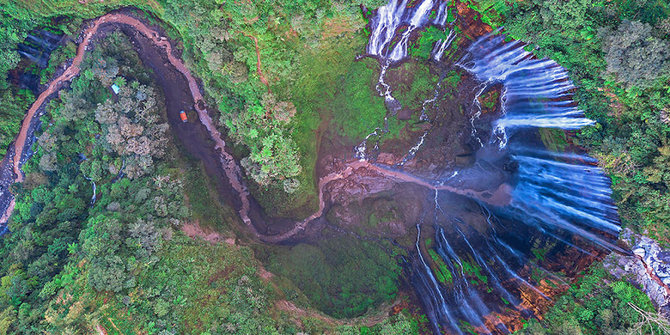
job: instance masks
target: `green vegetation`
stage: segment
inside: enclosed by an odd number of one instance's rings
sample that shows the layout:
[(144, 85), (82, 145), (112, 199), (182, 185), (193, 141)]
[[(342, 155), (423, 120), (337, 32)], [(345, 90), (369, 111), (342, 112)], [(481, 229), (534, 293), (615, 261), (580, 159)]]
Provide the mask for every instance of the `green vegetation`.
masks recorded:
[(27, 110), (34, 100), (33, 94), (28, 90), (19, 90), (13, 87), (11, 87), (5, 90), (0, 90), (0, 155), (4, 156), (10, 143), (13, 141), (20, 128), (21, 122)]
[[(49, 105), (50, 126), (39, 137), (36, 156), (25, 166), (26, 181), (16, 187), (17, 205), (10, 226), (12, 233), (3, 237), (0, 253), (3, 257), (0, 294), (1, 323), (5, 333), (62, 332), (84, 333), (97, 328), (109, 333), (295, 333), (304, 328), (286, 320), (274, 305), (279, 297), (272, 286), (258, 275), (259, 266), (250, 248), (195, 241), (176, 231), (189, 215), (211, 229), (231, 229), (236, 217), (227, 206), (211, 206), (218, 197), (203, 178), (201, 168), (184, 159), (166, 134), (164, 110), (153, 84), (124, 35), (113, 34), (85, 58), (81, 75), (72, 82), (72, 91), (65, 91)], [(333, 301), (347, 313), (361, 313), (395, 296), (399, 269), (394, 260), (376, 246), (364, 244), (363, 249), (371, 258), (363, 262), (337, 263), (331, 274), (348, 283)], [(398, 329), (397, 334), (418, 324), (399, 316), (374, 327), (374, 332)], [(121, 84), (118, 98), (111, 98), (108, 87), (113, 82)], [(375, 263), (378, 269), (359, 283), (361, 268), (370, 269)], [(330, 324), (314, 324), (311, 329), (319, 334), (332, 328)], [(359, 255), (358, 244), (348, 241), (349, 257)], [(91, 206), (91, 180), (97, 185), (97, 201)], [(346, 242), (338, 241), (328, 245), (333, 250)], [(360, 331), (359, 326), (351, 326), (350, 331)]]
[(432, 249), (428, 249), (428, 252), (436, 268), (433, 268), (436, 277), (438, 281), (446, 285), (453, 283), (453, 276), (451, 272), (446, 265), (440, 256)]
[(378, 68), (376, 61), (362, 61), (354, 63), (347, 73), (339, 78), (338, 92), (335, 96), (332, 103), (332, 110), (337, 111), (334, 115), (334, 122), (340, 133), (354, 141), (360, 140), (366, 136), (377, 127), (383, 127), (383, 120), (387, 113), (384, 103), (384, 99), (378, 95), (375, 90), (375, 86), (377, 82)]
[(341, 326), (336, 329), (337, 334), (348, 335), (399, 335), (424, 333), (427, 331), (426, 326), (427, 320), (423, 319), (419, 319), (403, 310), (403, 312), (392, 316), (386, 319), (382, 322), (372, 327), (362, 326), (363, 327), (345, 326)]
[[(409, 51), (411, 56), (424, 59), (429, 59), (431, 55), (431, 52), (434, 46), (437, 41), (446, 39), (449, 32), (448, 29), (446, 31), (442, 29), (432, 26), (431, 26), (422, 31), (420, 37), (416, 43)], [(445, 55), (442, 57), (445, 58), (448, 56), (448, 51), (445, 51)], [(450, 16), (454, 16), (453, 15), (450, 10)]]
[(635, 306), (643, 311), (654, 313), (654, 307), (648, 297), (638, 289), (626, 282), (613, 279), (600, 264), (596, 264), (576, 283), (562, 296), (558, 299), (552, 308), (546, 313), (542, 322), (532, 319), (519, 334), (528, 334), (637, 334), (659, 333), (659, 329), (644, 323), (643, 316), (632, 306)]
[(477, 1), (471, 0), (466, 0), (461, 2), (465, 4), (470, 8), (474, 10), (480, 14), (473, 19), (478, 20), (494, 28), (497, 28), (505, 22), (503, 17), (509, 10), (509, 3), (504, 0), (481, 0)]
[[(150, 268), (156, 253), (162, 248), (164, 236), (188, 214), (188, 209), (182, 206), (182, 185), (166, 158), (169, 139), (164, 135), (168, 125), (162, 123), (156, 96), (147, 75), (128, 41), (120, 35), (113, 35), (87, 57), (82, 68), (82, 75), (73, 81), (71, 92), (64, 92), (49, 105), (50, 125), (39, 137), (36, 156), (25, 166), (26, 180), (17, 190), (16, 208), (10, 224), (11, 234), (2, 238), (3, 269), (3, 297), (0, 303), (2, 309), (12, 308), (19, 312), (11, 317), (13, 330), (19, 333), (38, 326), (46, 311), (50, 300), (62, 293), (73, 281), (86, 280), (91, 289), (120, 293), (136, 288), (140, 271)], [(117, 99), (109, 99), (108, 84), (119, 75), (137, 79), (122, 89)], [(97, 184), (97, 201), (91, 207), (92, 181)], [(74, 305), (84, 303), (77, 300), (79, 292), (72, 292), (68, 299), (75, 298)], [(121, 171), (127, 176), (115, 181)]]
[(397, 291), (397, 284), (400, 268), (395, 259), (377, 244), (358, 240), (351, 237), (322, 238), (317, 244), (299, 244), (295, 246), (283, 248), (271, 256), (266, 263), (269, 270), (290, 279), (306, 295), (316, 308), (336, 317), (352, 317), (361, 315), (381, 302), (393, 299)]
[(550, 57), (568, 69), (579, 90), (575, 97), (588, 117), (598, 120), (599, 124), (581, 131), (579, 144), (587, 146), (611, 177), (620, 215), (626, 225), (639, 231), (645, 231), (666, 245), (670, 242), (667, 238), (670, 227), (670, 184), (668, 164), (670, 125), (670, 85), (668, 81), (670, 56), (667, 30), (670, 8), (667, 2), (654, 0), (645, 2), (623, 1), (604, 2), (587, 0), (555, 1), (538, 1), (517, 2), (509, 11), (506, 21), (506, 30), (513, 37), (539, 45), (538, 55)]
[[(229, 133), (242, 150), (237, 150), (245, 159), (243, 165), (249, 177), (258, 185), (250, 189), (259, 196), (261, 203), (278, 216), (287, 216), (292, 210), (296, 216), (311, 212), (317, 205), (314, 176), (317, 142), (314, 134), (320, 123), (320, 115), (324, 110), (321, 90), (330, 70), (335, 75), (345, 74), (355, 55), (351, 50), (352, 41), (359, 43), (364, 24), (357, 5), (338, 2), (327, 3), (261, 2), (250, 3), (246, 2), (176, 1), (148, 1), (120, 0), (102, 3), (91, 2), (83, 5), (73, 0), (57, 2), (46, 0), (30, 2), (7, 3), (1, 11), (21, 23), (6, 29), (11, 46), (20, 41), (28, 30), (59, 16), (65, 16), (75, 23), (125, 5), (131, 5), (156, 15), (170, 26), (168, 32), (182, 40), (185, 48), (184, 57), (189, 65), (204, 82), (204, 88), (220, 111), (220, 125), (232, 128)], [(256, 72), (257, 64), (256, 49), (253, 38), (258, 40), (263, 76), (268, 80), (273, 93), (269, 95)], [(311, 56), (329, 54), (331, 62), (313, 60)], [(371, 8), (379, 7), (384, 1), (362, 1)], [(58, 27), (67, 32), (74, 32), (71, 26), (62, 23)], [(315, 74), (314, 69), (320, 75), (311, 80), (306, 78)], [(14, 63), (8, 63), (7, 68), (12, 68)], [(331, 80), (327, 86), (332, 86), (335, 81)], [(352, 55), (344, 60), (342, 55)]]
[(435, 74), (431, 73), (428, 67), (425, 63), (415, 62), (410, 61), (402, 64), (400, 67), (389, 70), (387, 76), (393, 80), (393, 93), (395, 98), (401, 102), (404, 108), (415, 110), (420, 109), (425, 100), (432, 97), (438, 80), (438, 78)]
[(222, 201), (216, 188), (216, 182), (208, 176), (201, 162), (189, 161), (185, 162), (182, 168), (187, 171), (184, 175), (184, 190), (186, 199), (191, 209), (191, 220), (199, 224), (202, 228), (220, 232), (223, 234), (230, 234), (237, 231), (242, 223), (234, 209)]
[(448, 73), (447, 74), (444, 80), (444, 82), (451, 86), (453, 88), (457, 88), (458, 84), (459, 83), (461, 79), (461, 75), (457, 72), (453, 70)]
[(40, 79), (42, 84), (47, 84), (50, 79), (54, 76), (56, 68), (57, 67), (62, 64), (69, 59), (73, 59), (76, 54), (76, 45), (71, 41), (67, 41), (64, 45), (60, 46), (53, 51), (49, 59), (48, 65), (45, 69), (41, 71), (40, 75)]
[(138, 275), (133, 287), (116, 294), (94, 291), (86, 282), (86, 272), (92, 271), (89, 265), (83, 262), (76, 266), (69, 266), (54, 280), (61, 283), (63, 288), (49, 303), (44, 316), (46, 329), (56, 332), (60, 329), (69, 329), (85, 332), (92, 325), (98, 324), (110, 333), (156, 333), (168, 328), (173, 333), (261, 333), (265, 334), (292, 333), (296, 332), (295, 326), (272, 319), (268, 311), (271, 306), (271, 288), (257, 275), (257, 266), (249, 249), (222, 244), (212, 245), (202, 241), (194, 241), (178, 233), (171, 237), (149, 263), (138, 262)]
[(476, 285), (481, 282), (484, 285), (488, 283), (488, 277), (482, 274), (482, 270), (478, 263), (472, 261), (462, 260), (462, 267), (465, 274), (470, 277), (472, 283)]

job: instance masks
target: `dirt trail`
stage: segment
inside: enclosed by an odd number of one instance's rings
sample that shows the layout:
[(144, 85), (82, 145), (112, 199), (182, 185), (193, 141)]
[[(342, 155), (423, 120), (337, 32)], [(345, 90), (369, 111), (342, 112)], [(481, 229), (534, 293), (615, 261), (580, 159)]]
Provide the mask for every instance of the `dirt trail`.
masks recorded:
[[(344, 169), (327, 175), (319, 179), (318, 189), (319, 207), (317, 211), (304, 220), (295, 223), (292, 229), (284, 233), (275, 235), (265, 235), (258, 232), (249, 216), (250, 208), (249, 192), (242, 182), (242, 174), (239, 166), (232, 156), (225, 150), (226, 146), (222, 136), (205, 107), (204, 100), (195, 78), (182, 61), (173, 55), (172, 46), (168, 40), (136, 18), (120, 13), (111, 13), (95, 19), (84, 32), (82, 41), (78, 47), (76, 55), (71, 64), (60, 76), (53, 80), (32, 105), (24, 118), (20, 132), (14, 143), (15, 151), (13, 159), (13, 169), (16, 176), (15, 182), (23, 182), (23, 174), (20, 169), (20, 162), (31, 121), (38, 110), (51, 95), (59, 90), (65, 82), (69, 81), (79, 73), (81, 64), (90, 43), (101, 25), (114, 23), (128, 25), (146, 37), (156, 46), (164, 50), (171, 65), (186, 78), (200, 121), (205, 127), (210, 137), (214, 141), (221, 165), (225, 175), (240, 201), (241, 205), (238, 212), (242, 220), (261, 241), (276, 243), (288, 239), (306, 228), (310, 222), (322, 216), (326, 206), (324, 189), (328, 183), (349, 177), (359, 169), (366, 169), (374, 171), (384, 177), (399, 182), (413, 183), (434, 190), (442, 190), (473, 197), (498, 205), (507, 203), (509, 199), (509, 186), (504, 184), (492, 193), (456, 188), (444, 185), (434, 185), (417, 177), (365, 161), (358, 160), (347, 163)], [(257, 49), (258, 65), (258, 72), (264, 84), (269, 85), (260, 70), (260, 57), (257, 38), (247, 35), (254, 40)], [(2, 216), (0, 222), (6, 222), (14, 209), (14, 199), (7, 210)]]
[(269, 82), (267, 79), (264, 75), (262, 71), (262, 66), (260, 53), (260, 49), (258, 44), (258, 40), (255, 36), (247, 34), (243, 32), (242, 33), (243, 35), (250, 38), (254, 41), (256, 51), (257, 61), (257, 73), (259, 76), (260, 80), (268, 89), (269, 92), (270, 90)]

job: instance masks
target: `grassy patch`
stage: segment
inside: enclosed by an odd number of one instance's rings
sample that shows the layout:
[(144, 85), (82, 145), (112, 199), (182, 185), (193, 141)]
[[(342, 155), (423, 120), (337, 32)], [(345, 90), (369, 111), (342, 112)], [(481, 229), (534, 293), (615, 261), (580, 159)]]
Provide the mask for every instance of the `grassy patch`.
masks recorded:
[(427, 99), (432, 97), (436, 85), (439, 78), (431, 73), (427, 64), (423, 62), (408, 61), (399, 67), (388, 71), (387, 77), (395, 79), (391, 83), (394, 95), (402, 104), (404, 108), (414, 109), (418, 109), (422, 107), (423, 102)]
[(183, 168), (187, 168), (184, 177), (184, 190), (192, 212), (192, 218), (200, 223), (198, 224), (204, 228), (209, 228), (220, 232), (235, 231), (239, 224), (238, 215), (233, 208), (223, 203), (215, 187), (215, 182), (211, 181), (200, 162), (186, 161)]
[(334, 123), (340, 134), (354, 140), (360, 140), (374, 130), (375, 128), (383, 126), (383, 120), (386, 115), (386, 111), (383, 98), (378, 95), (374, 87), (377, 82), (378, 67), (377, 62), (371, 59), (364, 59), (366, 60), (354, 63), (346, 74), (338, 78), (339, 89), (335, 96), (332, 104)]
[(488, 284), (488, 278), (481, 273), (482, 271), (481, 267), (475, 262), (471, 262), (464, 260), (462, 262), (463, 269), (466, 275), (472, 278), (473, 284), (478, 284), (479, 281), (484, 284)]
[(358, 316), (380, 303), (394, 298), (397, 291), (397, 281), (401, 270), (395, 260), (376, 244), (357, 240), (347, 236), (325, 239), (315, 244), (299, 244), (295, 246), (282, 248), (269, 257), (267, 266), (274, 272), (291, 279), (317, 308), (335, 317), (351, 317)]
[(444, 82), (448, 84), (449, 86), (456, 89), (461, 79), (461, 75), (456, 71), (452, 69), (447, 75), (444, 80)]
[[(411, 47), (409, 51), (411, 56), (412, 56), (424, 59), (429, 59), (431, 56), (431, 52), (434, 46), (437, 41), (446, 39), (448, 32), (440, 28), (433, 26), (429, 26), (425, 31), (421, 32), (421, 34), (415, 45)], [(452, 15), (451, 10), (449, 15)]]
[(453, 284), (453, 276), (451, 272), (446, 265), (440, 256), (432, 249), (428, 249), (428, 252), (436, 267), (434, 272), (438, 280), (439, 281), (444, 284)]

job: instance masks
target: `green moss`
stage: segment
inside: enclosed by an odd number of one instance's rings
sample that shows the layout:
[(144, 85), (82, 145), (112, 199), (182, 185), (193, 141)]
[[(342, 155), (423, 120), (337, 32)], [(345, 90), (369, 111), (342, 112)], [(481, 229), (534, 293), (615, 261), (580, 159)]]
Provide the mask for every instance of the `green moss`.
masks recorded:
[(444, 80), (445, 84), (446, 83), (453, 88), (457, 88), (458, 85), (461, 79), (461, 75), (456, 71), (452, 69), (447, 75)]
[(537, 260), (542, 261), (544, 260), (546, 255), (548, 251), (548, 249), (540, 248), (533, 248), (531, 251)]
[(485, 108), (490, 110), (494, 109), (498, 101), (500, 94), (501, 93), (497, 90), (493, 90), (488, 92), (484, 95), (479, 98), (481, 105)]
[(20, 126), (26, 111), (32, 103), (34, 99), (33, 94), (27, 90), (19, 90), (12, 88), (11, 89), (0, 91), (0, 156), (3, 157), (8, 147), (20, 130)]
[(453, 276), (451, 272), (446, 265), (440, 256), (432, 249), (428, 249), (428, 252), (433, 262), (437, 268), (434, 272), (438, 280), (439, 281), (444, 284), (453, 284)]
[(480, 14), (480, 21), (494, 28), (498, 27), (504, 23), (504, 16), (509, 10), (509, 6), (507, 2), (503, 0), (483, 0), (471, 1), (467, 0), (462, 2)]
[(344, 75), (338, 78), (340, 88), (335, 95), (332, 104), (334, 126), (336, 126), (340, 134), (352, 140), (357, 141), (366, 136), (376, 128), (383, 126), (383, 120), (386, 115), (386, 110), (383, 98), (379, 96), (374, 88), (376, 84), (376, 75), (378, 64), (373, 60), (366, 60), (353, 63), (348, 72)]
[(463, 270), (467, 276), (471, 277), (473, 284), (477, 284), (480, 282), (484, 284), (488, 284), (488, 278), (481, 273), (482, 269), (476, 262), (470, 262), (466, 260), (462, 260)]
[[(424, 59), (429, 59), (433, 48), (435, 43), (439, 40), (444, 40), (448, 34), (448, 30), (446, 31), (440, 28), (433, 26), (429, 26), (427, 29), (421, 32), (420, 36), (415, 45), (411, 47), (409, 51), (411, 56), (412, 56)], [(449, 15), (453, 16), (450, 9), (449, 11)]]
[(291, 279), (304, 293), (315, 307), (335, 317), (351, 317), (358, 316), (380, 303), (394, 298), (397, 291), (397, 281), (400, 274), (400, 268), (394, 258), (376, 244), (358, 240), (350, 237), (325, 238), (316, 244), (301, 244), (291, 247), (282, 247), (269, 257), (267, 265), (271, 271)]
[(539, 130), (542, 141), (546, 148), (551, 151), (560, 152), (564, 152), (568, 145), (567, 137), (564, 131), (560, 129), (547, 128), (543, 128)]

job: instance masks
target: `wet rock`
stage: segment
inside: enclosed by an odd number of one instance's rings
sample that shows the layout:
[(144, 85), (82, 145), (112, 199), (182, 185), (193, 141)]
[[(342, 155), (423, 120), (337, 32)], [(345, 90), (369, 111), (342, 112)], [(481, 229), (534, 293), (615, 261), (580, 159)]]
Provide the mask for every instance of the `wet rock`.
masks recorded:
[(404, 109), (400, 111), (399, 111), (397, 115), (397, 119), (400, 120), (409, 120), (411, 119), (412, 111), (408, 109)]
[(402, 110), (402, 104), (396, 99), (388, 95), (385, 99), (385, 105), (388, 111), (392, 116)]
[(659, 244), (651, 238), (637, 234), (626, 228), (621, 232), (620, 239), (632, 246), (633, 255), (629, 256), (613, 253), (608, 256), (604, 261), (605, 268), (615, 277), (620, 279), (625, 278), (638, 287), (647, 294), (664, 317), (670, 319), (670, 264), (669, 260), (670, 250), (663, 250)]

